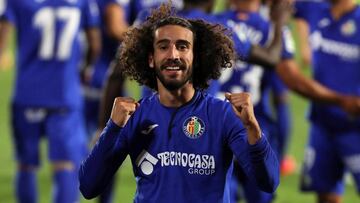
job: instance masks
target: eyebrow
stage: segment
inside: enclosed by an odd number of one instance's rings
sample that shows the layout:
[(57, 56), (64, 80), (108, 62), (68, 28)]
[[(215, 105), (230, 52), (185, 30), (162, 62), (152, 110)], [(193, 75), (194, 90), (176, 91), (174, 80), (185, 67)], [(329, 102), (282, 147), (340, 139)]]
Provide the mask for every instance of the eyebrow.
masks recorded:
[[(189, 45), (192, 43), (188, 42), (190, 41), (184, 40), (179, 39), (178, 41), (177, 39), (175, 43), (178, 44), (185, 44)], [(164, 43), (168, 43), (171, 41), (168, 39), (163, 39), (158, 41), (157, 40), (156, 45)]]

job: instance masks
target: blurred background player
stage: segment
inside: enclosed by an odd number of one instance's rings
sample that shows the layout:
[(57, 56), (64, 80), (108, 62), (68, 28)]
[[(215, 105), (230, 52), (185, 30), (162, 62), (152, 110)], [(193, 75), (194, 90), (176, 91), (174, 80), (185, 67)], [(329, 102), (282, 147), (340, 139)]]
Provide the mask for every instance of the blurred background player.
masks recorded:
[[(274, 71), (269, 68), (266, 68), (243, 61), (252, 57), (257, 53), (252, 52), (252, 56), (248, 55), (244, 58), (239, 57), (235, 64), (234, 69), (226, 69), (222, 74), (219, 80), (221, 86), (217, 97), (222, 98), (225, 92), (249, 92), (252, 96), (255, 114), (258, 118), (263, 131), (268, 135), (268, 138), (273, 148), (277, 152), (278, 160), (282, 159), (283, 146), (279, 146), (288, 135), (289, 115), (286, 100), (287, 94), (286, 89), (279, 79)], [(231, 28), (235, 35), (245, 35), (257, 50), (268, 50), (268, 56), (272, 55), (272, 59), (267, 61), (262, 60), (268, 63), (263, 65), (275, 67), (277, 62), (276, 59), (292, 57), (294, 49), (292, 39), (286, 38), (286, 33), (290, 30), (283, 28), (290, 14), (290, 10), (279, 10), (284, 14), (280, 15), (274, 15), (274, 12), (279, 12), (274, 5), (271, 10), (272, 24), (269, 20), (267, 15), (265, 19), (259, 12), (262, 1), (252, 0), (233, 0), (231, 9), (219, 14), (218, 17), (225, 20), (227, 26)], [(245, 177), (238, 166), (235, 166), (236, 170), (234, 172), (240, 180), (246, 200), (255, 203), (269, 202), (273, 199), (271, 194), (260, 191), (255, 184)], [(273, 40), (274, 34), (272, 31), (275, 29), (276, 38), (283, 38), (283, 40)], [(270, 101), (270, 92), (275, 99), (272, 105)], [(275, 120), (271, 109), (276, 109), (276, 118)], [(237, 184), (234, 184), (235, 189), (232, 191), (236, 191)], [(236, 202), (236, 197), (234, 197), (233, 202)]]
[[(12, 103), (12, 123), (14, 140), (18, 165), (17, 168), (15, 188), (18, 202), (32, 203), (37, 201), (37, 187), (36, 174), (37, 168), (40, 163), (39, 156), (39, 142), (43, 135), (47, 136), (48, 140), (49, 158), (52, 165), (54, 186), (53, 201), (59, 203), (72, 203), (78, 201), (78, 188), (77, 173), (80, 162), (86, 155), (86, 139), (82, 113), (83, 103), (80, 91), (79, 65), (81, 61), (81, 50), (79, 42), (79, 36), (80, 30), (84, 29), (89, 46), (85, 66), (93, 63), (100, 48), (99, 33), (96, 27), (98, 23), (98, 9), (95, 2), (82, 0), (74, 1), (42, 1), (12, 0), (7, 2), (7, 6), (1, 18), (2, 24), (0, 34), (11, 26), (15, 27), (17, 46), (16, 70), (17, 72)], [(2, 34), (0, 42), (4, 43), (6, 34)], [(1, 43), (0, 47), (5, 47)]]
[(88, 68), (89, 71), (86, 74), (84, 79), (85, 87), (84, 85), (85, 103), (85, 110), (87, 130), (89, 135), (93, 135), (96, 128), (97, 130), (99, 106), (99, 102), (103, 85), (106, 78), (106, 73), (111, 62), (116, 55), (116, 51), (128, 27), (128, 24), (126, 18), (126, 10), (127, 4), (121, 5), (115, 0), (98, 0), (100, 21), (102, 49), (93, 67)]
[[(299, 42), (299, 44), (298, 42), (300, 54), (301, 67), (307, 67), (311, 66), (312, 60), (312, 53), (311, 48), (309, 42), (309, 36), (311, 32), (310, 30), (311, 26), (313, 29), (315, 25), (309, 26), (309, 23), (314, 23), (316, 22), (311, 22), (305, 21), (307, 20), (301, 17), (305, 14), (303, 14), (304, 11), (305, 13), (307, 8), (312, 7), (318, 8), (320, 6), (321, 8), (323, 4), (325, 6), (329, 2), (325, 0), (296, 0), (294, 1), (296, 9), (294, 15), (294, 23), (295, 33), (297, 33), (297, 35)], [(311, 14), (309, 12), (308, 16), (313, 14)]]
[[(328, 3), (320, 3), (311, 1), (307, 2), (301, 1), (296, 2), (297, 9), (296, 17), (300, 18), (307, 22), (310, 29), (310, 40), (312, 51), (312, 65), (314, 78), (322, 84), (341, 93), (360, 96), (360, 8), (353, 0), (335, 0)], [(311, 125), (307, 150), (305, 156), (302, 178), (302, 190), (307, 191), (315, 191), (317, 194), (317, 202), (322, 203), (340, 203), (344, 188), (343, 177), (345, 171), (349, 171), (353, 176), (358, 192), (360, 192), (360, 151), (359, 147), (360, 139), (360, 116), (350, 116), (340, 108), (323, 104), (311, 103), (310, 119)]]
[[(102, 48), (98, 58), (92, 68), (88, 68), (89, 71), (85, 74), (83, 87), (85, 99), (85, 119), (88, 137), (91, 139), (94, 135), (99, 122), (99, 110), (101, 94), (101, 91), (105, 82), (107, 70), (116, 54), (116, 51), (123, 38), (123, 33), (128, 29), (127, 16), (129, 8), (129, 1), (105, 0), (97, 0), (99, 8), (101, 35)], [(99, 197), (99, 201), (104, 203), (111, 202), (112, 196), (112, 185), (109, 185), (107, 189)], [(116, 84), (119, 90), (118, 95), (124, 95), (124, 79), (120, 77)]]

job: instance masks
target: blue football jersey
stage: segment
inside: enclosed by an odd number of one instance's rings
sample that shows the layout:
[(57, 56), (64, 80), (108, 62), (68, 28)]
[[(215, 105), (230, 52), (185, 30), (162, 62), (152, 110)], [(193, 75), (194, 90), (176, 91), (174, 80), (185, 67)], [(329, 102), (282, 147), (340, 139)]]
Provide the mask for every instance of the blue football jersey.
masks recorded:
[(261, 189), (271, 192), (275, 189), (278, 183), (279, 173), (278, 162), (275, 155), (271, 149), (264, 136), (254, 145), (248, 145), (246, 131), (240, 120), (233, 111), (230, 103), (219, 100), (207, 94), (197, 91), (194, 96), (189, 102), (178, 108), (172, 108), (161, 105), (157, 94), (143, 99), (140, 103), (140, 106), (130, 118), (124, 128), (119, 128), (110, 120), (102, 134), (99, 141), (89, 156), (83, 163), (80, 170), (80, 189), (85, 197), (93, 197), (99, 194), (126, 157), (130, 156), (137, 185), (134, 202), (221, 202), (225, 199), (224, 192), (226, 174), (232, 161), (233, 155), (237, 158), (248, 176), (256, 179)]
[(17, 32), (17, 52), (16, 59), (17, 71), (14, 94), (14, 102), (21, 105), (32, 106), (38, 106), (55, 108), (60, 107), (76, 107), (81, 105), (80, 83), (78, 71), (81, 60), (81, 52), (79, 40), (79, 33), (80, 29), (92, 27), (98, 25), (98, 8), (95, 2), (84, 0), (59, 0), (55, 1), (45, 0), (12, 0), (7, 2), (8, 4), (4, 16), (5, 20), (10, 21), (16, 28)]
[(100, 23), (101, 33), (102, 49), (99, 57), (94, 65), (94, 72), (92, 76), (91, 82), (91, 86), (97, 88), (101, 88), (103, 85), (109, 65), (114, 58), (116, 54), (118, 48), (121, 43), (115, 39), (110, 37), (107, 33), (105, 18), (105, 10), (108, 5), (113, 4), (119, 5), (123, 9), (125, 13), (125, 18), (127, 13), (129, 13), (129, 0), (97, 0), (99, 7), (100, 14), (101, 18), (100, 17), (101, 25)]
[(322, 10), (325, 8), (329, 8), (330, 4), (325, 0), (296, 0), (294, 4), (295, 9), (294, 10), (294, 17), (297, 18), (305, 20), (309, 25), (310, 33), (311, 31), (312, 33), (316, 26), (316, 21), (314, 21), (314, 19), (319, 18), (315, 16), (317, 16), (316, 10)]
[[(273, 85), (274, 76), (272, 70), (267, 70), (262, 67), (261, 66), (247, 63), (242, 60), (237, 60), (233, 69), (226, 69), (219, 80), (221, 86), (218, 96), (220, 98), (224, 97), (224, 92), (250, 92), (255, 109), (256, 116), (261, 115), (271, 118), (268, 102), (267, 96), (270, 89)], [(221, 18), (226, 19), (227, 26), (231, 28), (235, 34), (240, 36), (245, 35), (241, 38), (247, 38), (252, 44), (264, 46), (272, 39), (272, 27), (270, 23), (258, 13), (254, 12), (225, 11), (218, 16)], [(292, 58), (294, 51), (294, 45), (291, 34), (288, 28), (284, 27), (283, 34), (283, 45), (282, 58), (285, 59)]]
[[(136, 20), (134, 19), (138, 19), (138, 16), (141, 11), (149, 9), (154, 9), (161, 5), (162, 3), (166, 3), (169, 1), (167, 0), (132, 0), (130, 6), (131, 11), (129, 14), (130, 23), (132, 23)], [(172, 0), (172, 6), (178, 10), (181, 10), (183, 7), (183, 1), (181, 0)]]
[[(341, 93), (360, 96), (360, 11), (360, 7), (358, 6), (348, 13), (337, 20), (333, 19), (328, 6), (325, 6), (321, 9), (315, 6), (310, 8), (306, 11), (311, 17), (310, 25), (314, 26), (310, 37), (310, 42), (313, 52), (313, 74), (315, 79), (327, 87)], [(341, 108), (335, 106), (313, 103), (310, 116), (311, 120), (319, 123), (333, 129), (358, 129), (360, 125), (360, 118), (349, 117)]]

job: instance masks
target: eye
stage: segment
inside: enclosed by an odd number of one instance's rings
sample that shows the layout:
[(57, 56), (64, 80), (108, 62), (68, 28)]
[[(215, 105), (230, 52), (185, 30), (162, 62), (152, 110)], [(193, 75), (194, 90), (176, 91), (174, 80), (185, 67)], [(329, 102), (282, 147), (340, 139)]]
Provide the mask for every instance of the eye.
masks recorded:
[(166, 50), (167, 48), (167, 46), (163, 45), (162, 45), (158, 47), (160, 50)]
[(178, 50), (183, 51), (184, 51), (188, 49), (188, 45), (184, 44), (180, 44), (177, 46)]

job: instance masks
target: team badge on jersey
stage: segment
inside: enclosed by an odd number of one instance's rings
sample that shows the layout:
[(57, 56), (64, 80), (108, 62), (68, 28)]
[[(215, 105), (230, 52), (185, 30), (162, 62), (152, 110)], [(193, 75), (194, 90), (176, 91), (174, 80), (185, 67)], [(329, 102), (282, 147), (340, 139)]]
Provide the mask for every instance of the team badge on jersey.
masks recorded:
[(192, 139), (196, 139), (198, 138), (204, 133), (205, 129), (205, 125), (203, 121), (199, 118), (195, 116), (192, 116), (185, 120), (184, 124), (183, 125), (183, 131), (187, 137), (191, 138)]
[(349, 20), (341, 26), (341, 33), (345, 36), (349, 36), (353, 35), (356, 31), (356, 25), (354, 21), (353, 20)]

